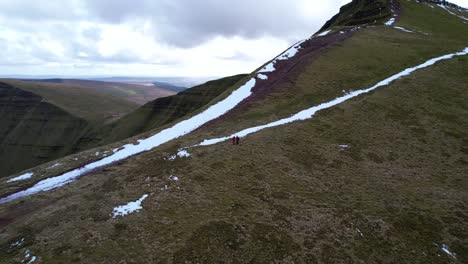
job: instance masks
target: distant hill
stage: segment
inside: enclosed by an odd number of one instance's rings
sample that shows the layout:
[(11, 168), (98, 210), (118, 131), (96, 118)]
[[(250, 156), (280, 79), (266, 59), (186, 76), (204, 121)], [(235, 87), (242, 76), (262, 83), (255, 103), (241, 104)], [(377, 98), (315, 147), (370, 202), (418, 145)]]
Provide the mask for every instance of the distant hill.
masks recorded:
[(27, 90), (41, 95), (48, 100), (57, 105), (79, 116), (88, 120), (107, 121), (107, 119), (114, 120), (135, 109), (140, 105), (157, 98), (173, 95), (176, 92), (170, 90), (150, 85), (138, 84), (131, 84), (115, 82), (108, 82), (88, 80), (70, 79), (38, 79), (36, 80), (3, 80), (4, 82), (12, 84), (19, 88)]

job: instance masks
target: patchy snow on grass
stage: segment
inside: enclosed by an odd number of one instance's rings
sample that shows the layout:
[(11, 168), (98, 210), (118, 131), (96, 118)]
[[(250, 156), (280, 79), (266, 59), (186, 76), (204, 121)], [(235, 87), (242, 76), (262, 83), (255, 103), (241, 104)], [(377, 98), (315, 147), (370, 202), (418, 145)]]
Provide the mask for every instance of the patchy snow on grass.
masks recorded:
[(324, 36), (330, 33), (331, 31), (332, 30), (329, 30), (322, 32), (316, 36), (319, 37)]
[(415, 33), (415, 32), (404, 28), (399, 26), (394, 26), (394, 28), (408, 33)]
[[(114, 149), (114, 153), (97, 161), (92, 162), (82, 167), (70, 171), (63, 174), (40, 181), (33, 186), (27, 189), (10, 195), (0, 199), (0, 203), (5, 203), (23, 197), (61, 187), (77, 179), (84, 174), (100, 167), (105, 166), (143, 152), (148, 151), (165, 143), (189, 133), (200, 127), (206, 123), (223, 115), (252, 94), (252, 90), (256, 82), (255, 78), (252, 78), (224, 99), (212, 105), (204, 111), (194, 116), (161, 131), (152, 136), (145, 139), (139, 140), (137, 144), (128, 144), (118, 149)], [(292, 52), (287, 53), (292, 55)]]
[(101, 152), (97, 152), (96, 151), (95, 156), (98, 156), (100, 153)]
[(186, 157), (186, 158), (191, 156), (191, 154), (185, 149), (179, 149), (178, 153), (177, 154), (178, 157), (181, 158)]
[(24, 244), (25, 240), (23, 237), (22, 239), (21, 239), (17, 241), (16, 241), (10, 245), (10, 248), (20, 247)]
[(312, 118), (318, 111), (332, 107), (342, 103), (350, 99), (358, 96), (362, 94), (368, 93), (380, 87), (389, 85), (392, 82), (410, 74), (417, 70), (428, 67), (439, 61), (446, 60), (458, 56), (468, 55), (468, 47), (463, 50), (463, 51), (445, 55), (431, 59), (421, 64), (411, 68), (408, 68), (386, 79), (381, 81), (373, 86), (366, 89), (351, 91), (348, 93), (331, 101), (303, 110), (287, 118), (281, 119), (264, 125), (248, 128), (225, 137), (207, 139), (194, 146), (206, 146), (216, 144), (230, 139), (233, 135), (237, 135), (240, 137), (244, 137), (248, 135), (259, 131), (268, 128), (279, 126), (293, 122)]
[(388, 26), (392, 26), (395, 22), (397, 20), (393, 17), (391, 18), (386, 22), (384, 24)]
[(187, 158), (191, 156), (191, 155), (186, 149), (180, 148), (182, 149), (179, 149), (177, 153), (172, 155), (167, 158), (167, 160), (171, 160), (172, 161), (176, 159), (177, 157), (182, 158)]
[(169, 176), (169, 179), (172, 181), (179, 181), (179, 177), (174, 175), (170, 175), (172, 176)]
[(60, 163), (57, 163), (53, 165), (45, 169), (51, 169), (59, 166), (63, 164)]
[(365, 237), (364, 236), (360, 229), (356, 228), (355, 229), (359, 234), (361, 237)]
[(443, 252), (444, 252), (451, 257), (455, 259), (456, 259), (456, 254), (452, 253), (449, 249), (447, 245), (444, 244), (443, 243), (441, 248)]
[(35, 257), (37, 256), (31, 256), (31, 251), (28, 249), (26, 249), (24, 259), (20, 262), (23, 263), (30, 264), (35, 262), (37, 258)]
[(32, 177), (34, 173), (27, 173), (23, 174), (19, 176), (13, 178), (7, 181), (7, 183), (16, 182), (16, 181), (20, 181), (28, 179)]
[(141, 205), (141, 204), (148, 196), (148, 194), (144, 194), (142, 197), (135, 201), (130, 202), (125, 205), (118, 206), (114, 208), (112, 214), (113, 214), (113, 218), (115, 218), (119, 216), (124, 216), (131, 213), (140, 211), (140, 210), (144, 208)]
[(301, 44), (307, 40), (303, 40), (298, 42), (292, 46), (287, 50), (275, 58), (273, 60), (260, 70), (259, 69), (258, 73), (266, 73), (275, 71), (274, 63), (275, 64), (278, 60), (286, 60), (291, 58), (294, 57), (301, 48)]
[(269, 77), (264, 74), (259, 73), (258, 75), (257, 73), (257, 78), (261, 79), (262, 80), (267, 80), (268, 78)]
[(453, 15), (458, 17), (463, 20), (468, 21), (468, 18), (466, 18), (462, 16), (458, 15), (453, 12), (448, 8), (442, 4), (437, 4), (437, 6), (438, 6), (445, 10), (449, 13)]
[(341, 144), (340, 146), (339, 144), (339, 148), (343, 150), (344, 149), (346, 149), (350, 147), (349, 145), (345, 144)]

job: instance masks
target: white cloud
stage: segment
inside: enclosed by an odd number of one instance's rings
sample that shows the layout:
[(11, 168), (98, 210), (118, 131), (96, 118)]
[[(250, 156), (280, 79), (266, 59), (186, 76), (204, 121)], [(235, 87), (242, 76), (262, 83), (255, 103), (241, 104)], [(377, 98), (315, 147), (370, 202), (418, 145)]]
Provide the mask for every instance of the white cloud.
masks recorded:
[(347, 0), (320, 1), (299, 0), (294, 2), (279, 0), (260, 0), (256, 1), (242, 0), (229, 2), (212, 0), (199, 1), (185, 0), (142, 0), (138, 1), (124, 0), (72, 0), (68, 1), (56, 0), (41, 1), (29, 0), (0, 0), (0, 29), (0, 74), (42, 74), (91, 75), (218, 76), (250, 72), (285, 49), (293, 42), (310, 36), (324, 24)]

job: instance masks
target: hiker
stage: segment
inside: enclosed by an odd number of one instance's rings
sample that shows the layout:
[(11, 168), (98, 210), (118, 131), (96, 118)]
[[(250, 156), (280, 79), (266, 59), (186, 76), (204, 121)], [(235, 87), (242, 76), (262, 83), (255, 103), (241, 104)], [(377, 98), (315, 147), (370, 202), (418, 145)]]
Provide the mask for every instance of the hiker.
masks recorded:
[(232, 139), (232, 144), (235, 145), (237, 140), (236, 141), (236, 136), (233, 136)]
[(236, 145), (238, 145), (240, 140), (240, 139), (237, 135), (236, 137)]

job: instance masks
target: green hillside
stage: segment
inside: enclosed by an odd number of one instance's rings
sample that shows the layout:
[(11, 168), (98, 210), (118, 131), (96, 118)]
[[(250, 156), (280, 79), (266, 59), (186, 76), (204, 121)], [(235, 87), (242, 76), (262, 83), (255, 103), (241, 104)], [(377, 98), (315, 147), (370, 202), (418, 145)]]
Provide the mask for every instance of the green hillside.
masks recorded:
[[(239, 146), (227, 141), (213, 145), (188, 148), (189, 157), (176, 157), (181, 147), (189, 147), (208, 139), (227, 136), (247, 128), (270, 123), (359, 90), (371, 87), (389, 77), (434, 58), (468, 49), (468, 26), (462, 19), (431, 3), (404, 0), (387, 2), (354, 0), (323, 28), (332, 31), (328, 34), (305, 41), (296, 56), (283, 62), (262, 81), (253, 73), (258, 84), (249, 97), (229, 112), (184, 136), (137, 155), (94, 170), (66, 186), (27, 196), (0, 204), (0, 263), (19, 263), (27, 252), (37, 257), (39, 263), (420, 263), (468, 263), (468, 158), (468, 89), (468, 55), (460, 55), (413, 72), (373, 91), (358, 96), (316, 113), (313, 118), (262, 130), (242, 138)], [(196, 109), (181, 102), (196, 101), (189, 92), (178, 98), (155, 101), (123, 118), (119, 131), (146, 131), (140, 135), (115, 143), (79, 153), (29, 170), (34, 176), (24, 181), (0, 183), (0, 197), (20, 192), (47, 178), (59, 175), (103, 158), (128, 143), (143, 144), (139, 141), (192, 116), (225, 98), (248, 81), (247, 77), (237, 76), (221, 81), (228, 86), (213, 93), (216, 98), (203, 98)], [(390, 4), (399, 6), (396, 25), (386, 26), (390, 13), (372, 25), (353, 27), (376, 18), (375, 7), (378, 3), (391, 12)], [(135, 206), (140, 198), (142, 209), (122, 217), (115, 214), (115, 210), (130, 202)], [(116, 138), (128, 135), (115, 133)], [(48, 169), (58, 162), (60, 166)]]

